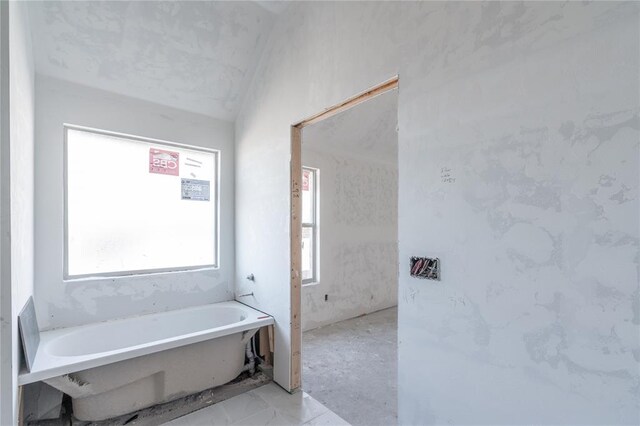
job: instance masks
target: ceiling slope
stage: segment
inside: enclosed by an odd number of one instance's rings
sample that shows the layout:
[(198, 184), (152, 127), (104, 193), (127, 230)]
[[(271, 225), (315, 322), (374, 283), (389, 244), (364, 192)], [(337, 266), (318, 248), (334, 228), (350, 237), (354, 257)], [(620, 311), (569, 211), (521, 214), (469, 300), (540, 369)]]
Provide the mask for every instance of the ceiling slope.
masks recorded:
[(30, 15), (33, 35), (36, 73), (152, 102), (227, 120), (234, 120), (254, 73), (259, 58), (276, 18), (276, 13), (255, 2), (246, 1), (222, 2), (195, 2), (48, 1), (30, 3)]

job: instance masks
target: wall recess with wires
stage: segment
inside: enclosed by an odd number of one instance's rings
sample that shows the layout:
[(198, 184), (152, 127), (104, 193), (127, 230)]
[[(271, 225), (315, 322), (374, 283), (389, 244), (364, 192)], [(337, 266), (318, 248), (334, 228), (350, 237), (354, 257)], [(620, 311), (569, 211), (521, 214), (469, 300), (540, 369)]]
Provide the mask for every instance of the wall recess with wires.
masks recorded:
[(440, 280), (440, 262), (438, 258), (416, 257), (410, 257), (410, 275), (417, 278), (435, 280)]

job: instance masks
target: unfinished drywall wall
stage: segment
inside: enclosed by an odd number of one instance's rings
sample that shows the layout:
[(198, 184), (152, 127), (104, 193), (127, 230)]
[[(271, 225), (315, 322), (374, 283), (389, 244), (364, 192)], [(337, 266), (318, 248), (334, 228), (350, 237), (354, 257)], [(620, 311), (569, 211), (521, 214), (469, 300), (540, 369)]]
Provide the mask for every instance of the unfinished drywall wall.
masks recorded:
[[(295, 4), (285, 13), (272, 38), (236, 125), (237, 271), (256, 273), (254, 305), (275, 315), (278, 322), (289, 324), (289, 125), (399, 72), (399, 214), (400, 266), (399, 319), (399, 424), (456, 423), (516, 424), (637, 423), (640, 319), (638, 274), (639, 96), (639, 4), (631, 2), (559, 3), (366, 3)], [(408, 262), (411, 255), (434, 255), (442, 260), (442, 281), (434, 282), (409, 278)], [(288, 381), (288, 358), (276, 357), (276, 380), (284, 386)], [(289, 340), (281, 326), (276, 348), (286, 352)]]
[[(61, 81), (38, 75), (36, 81), (36, 268), (36, 308), (41, 328), (46, 329), (76, 325), (233, 299), (234, 250), (233, 231), (234, 215), (233, 184), (233, 127), (231, 123)], [(64, 215), (63, 156), (63, 127), (65, 123), (78, 125), (220, 150), (220, 167), (219, 268), (181, 272), (148, 274), (96, 279), (63, 280)]]
[(10, 84), (9, 65), (10, 61), (9, 48), (9, 2), (0, 2), (0, 177), (0, 320), (0, 422), (5, 423), (13, 420), (14, 401), (13, 356), (13, 333), (11, 317), (12, 310), (11, 285), (11, 278), (10, 191)]
[(34, 67), (28, 15), (25, 4), (16, 1), (10, 7), (11, 43), (10, 53), (11, 57), (11, 91), (10, 95), (11, 109), (11, 188), (12, 278), (14, 289), (13, 295), (14, 307), (20, 310), (33, 293), (34, 279)]
[[(3, 196), (3, 203), (8, 201), (9, 205), (7, 209), (3, 209), (3, 216), (8, 211), (10, 219), (8, 229), (10, 240), (9, 247), (2, 246), (3, 255), (9, 258), (10, 274), (3, 275), (2, 286), (2, 338), (0, 342), (2, 356), (0, 377), (2, 382), (0, 386), (0, 424), (16, 424), (18, 403), (17, 378), (20, 367), (20, 355), (21, 351), (18, 330), (17, 317), (29, 296), (33, 295), (34, 271), (34, 70), (31, 39), (26, 4), (18, 2), (11, 2), (1, 11), (8, 14), (8, 33), (4, 32), (1, 37), (8, 37), (8, 64), (1, 65), (8, 66), (9, 88), (8, 96), (9, 102), (9, 139), (3, 143), (2, 155), (9, 155), (9, 163), (3, 163), (4, 167), (8, 166), (8, 180), (3, 179), (2, 185), (9, 185), (9, 196), (7, 201)], [(7, 57), (2, 56), (3, 62)], [(9, 252), (3, 252), (8, 248)]]
[(302, 327), (304, 331), (397, 305), (398, 278), (397, 207), (397, 165), (381, 163), (333, 154), (303, 150), (303, 165), (319, 169), (320, 214), (318, 234), (320, 243), (319, 264), (319, 282), (302, 286)]
[(391, 91), (303, 130), (302, 165), (319, 169), (319, 279), (317, 283), (302, 285), (302, 329), (308, 330), (396, 305), (398, 288), (397, 188), (397, 91)]

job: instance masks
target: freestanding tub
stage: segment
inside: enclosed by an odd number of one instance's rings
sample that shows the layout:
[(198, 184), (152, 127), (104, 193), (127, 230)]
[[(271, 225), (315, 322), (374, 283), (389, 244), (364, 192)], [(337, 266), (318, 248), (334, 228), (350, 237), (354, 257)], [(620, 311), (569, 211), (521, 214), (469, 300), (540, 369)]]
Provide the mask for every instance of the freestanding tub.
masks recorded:
[(239, 375), (243, 368), (246, 343), (260, 327), (273, 324), (273, 318), (238, 302), (225, 302), (215, 304), (43, 332), (40, 336), (40, 342), (31, 372), (20, 374), (19, 383), (26, 384), (42, 380), (72, 397), (75, 417), (81, 420), (102, 420), (124, 414), (227, 383)]

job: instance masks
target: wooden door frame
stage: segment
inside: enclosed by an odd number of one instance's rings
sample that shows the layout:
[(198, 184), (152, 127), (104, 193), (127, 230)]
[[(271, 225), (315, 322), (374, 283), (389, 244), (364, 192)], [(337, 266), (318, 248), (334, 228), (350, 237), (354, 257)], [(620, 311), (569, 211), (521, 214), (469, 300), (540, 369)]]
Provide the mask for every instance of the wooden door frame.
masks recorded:
[(301, 263), (302, 225), (301, 221), (302, 209), (301, 195), (302, 175), (302, 128), (317, 123), (356, 106), (379, 95), (398, 88), (400, 77), (396, 76), (370, 88), (335, 105), (296, 123), (291, 126), (290, 195), (290, 254), (290, 301), (291, 305), (290, 328), (291, 343), (290, 362), (290, 392), (301, 386), (301, 351), (302, 341), (301, 318)]

